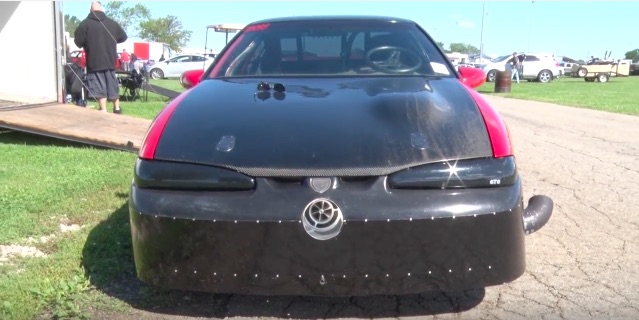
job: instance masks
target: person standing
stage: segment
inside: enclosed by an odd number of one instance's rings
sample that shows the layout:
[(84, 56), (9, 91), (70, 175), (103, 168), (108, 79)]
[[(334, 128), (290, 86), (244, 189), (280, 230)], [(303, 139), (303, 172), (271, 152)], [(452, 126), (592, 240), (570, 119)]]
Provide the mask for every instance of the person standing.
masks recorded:
[(131, 71), (131, 57), (127, 51), (125, 50), (127, 49), (123, 49), (122, 53), (120, 54), (120, 58), (122, 63), (122, 67), (124, 71)]
[(89, 15), (79, 24), (74, 34), (75, 38), (74, 41), (77, 46), (84, 49), (86, 56), (86, 70), (87, 88), (90, 96), (98, 101), (100, 111), (107, 112), (106, 106), (107, 100), (113, 102), (113, 112), (119, 114), (122, 112), (119, 104), (119, 87), (115, 71), (116, 67), (117, 53), (117, 44), (126, 41), (128, 37), (126, 33), (118, 23), (107, 17), (100, 2), (92, 2)]
[(520, 77), (521, 63), (518, 56), (516, 52), (513, 53), (512, 64), (512, 73), (511, 80), (515, 78), (516, 76), (516, 80), (518, 84), (519, 83)]
[(141, 62), (133, 52), (131, 55), (131, 69), (136, 71), (137, 73), (141, 73), (142, 68), (142, 64)]

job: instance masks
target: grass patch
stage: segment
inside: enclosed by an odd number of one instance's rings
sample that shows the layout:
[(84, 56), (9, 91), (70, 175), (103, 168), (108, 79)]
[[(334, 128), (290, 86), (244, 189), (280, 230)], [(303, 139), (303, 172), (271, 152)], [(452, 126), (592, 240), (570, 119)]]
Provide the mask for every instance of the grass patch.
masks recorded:
[[(121, 103), (123, 112), (124, 116), (125, 115), (149, 119), (153, 119), (165, 106), (169, 98), (150, 92), (148, 94), (148, 101), (144, 101), (141, 99), (137, 99), (134, 101), (127, 101), (123, 99)], [(163, 87), (174, 91), (183, 92), (185, 89), (180, 85), (178, 80), (172, 79), (166, 79), (162, 80), (151, 80), (151, 84)]]
[[(128, 220), (128, 195), (130, 181), (136, 154), (132, 153), (95, 147), (12, 131), (1, 131), (0, 137), (0, 211), (0, 245), (28, 247), (46, 255), (41, 257), (4, 256), (0, 263), (0, 319), (67, 318), (87, 318), (96, 310), (127, 310), (127, 302), (139, 300), (141, 305), (166, 302), (167, 293), (145, 288), (135, 277)], [(147, 101), (121, 101), (124, 114), (152, 120), (166, 104), (167, 98), (150, 93)], [(177, 80), (159, 80), (152, 83), (177, 91), (183, 91)], [(75, 226), (77, 231), (64, 231), (67, 226)], [(98, 104), (90, 100), (89, 105), (94, 107)]]
[(639, 77), (611, 77), (608, 83), (587, 82), (580, 78), (565, 78), (545, 84), (541, 83), (523, 81), (518, 84), (513, 81), (511, 93), (494, 93), (495, 82), (487, 83), (478, 88), (479, 92), (511, 98), (540, 101), (564, 105), (634, 115), (639, 115)]
[[(44, 257), (28, 258), (9, 257), (0, 270), (0, 318), (31, 319), (44, 312), (56, 317), (81, 317), (95, 299), (87, 294), (91, 289), (81, 264), (86, 239), (90, 231), (126, 202), (127, 190), (135, 154), (119, 151), (82, 146), (42, 137), (12, 132), (0, 135), (1, 170), (0, 179), (0, 205), (3, 209), (0, 214), (0, 244), (34, 247), (48, 255)], [(80, 227), (79, 231), (63, 232), (59, 226), (75, 225)]]

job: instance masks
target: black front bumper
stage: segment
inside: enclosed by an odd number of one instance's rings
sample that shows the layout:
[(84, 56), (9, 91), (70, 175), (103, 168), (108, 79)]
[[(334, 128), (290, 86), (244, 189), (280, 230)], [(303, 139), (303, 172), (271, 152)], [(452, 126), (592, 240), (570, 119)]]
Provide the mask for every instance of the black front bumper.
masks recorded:
[(329, 191), (321, 196), (329, 198), (342, 207), (345, 222), (339, 235), (329, 240), (316, 240), (307, 234), (300, 219), (305, 205), (319, 195), (304, 188), (298, 188), (261, 181), (261, 188), (248, 192), (178, 192), (144, 189), (133, 185), (131, 191), (130, 214), (135, 262), (139, 279), (158, 286), (208, 292), (271, 295), (307, 295), (350, 296), (380, 294), (406, 294), (432, 291), (464, 290), (501, 284), (517, 279), (525, 271), (524, 213), (519, 179), (512, 187), (454, 190), (385, 190), (383, 178), (360, 190)]

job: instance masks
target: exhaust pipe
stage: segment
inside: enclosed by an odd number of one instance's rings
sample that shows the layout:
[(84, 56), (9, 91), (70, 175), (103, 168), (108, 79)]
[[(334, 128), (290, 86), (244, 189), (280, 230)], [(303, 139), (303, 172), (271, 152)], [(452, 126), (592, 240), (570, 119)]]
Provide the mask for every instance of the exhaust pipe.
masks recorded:
[(543, 195), (535, 195), (529, 199), (528, 204), (523, 213), (524, 230), (527, 235), (535, 232), (543, 227), (551, 217), (554, 205), (553, 201), (550, 197)]

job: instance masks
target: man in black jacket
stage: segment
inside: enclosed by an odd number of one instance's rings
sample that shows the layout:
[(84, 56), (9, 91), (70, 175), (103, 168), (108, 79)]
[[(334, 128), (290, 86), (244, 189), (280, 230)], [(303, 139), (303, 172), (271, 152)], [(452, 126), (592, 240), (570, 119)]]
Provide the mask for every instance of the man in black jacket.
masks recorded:
[(121, 113), (119, 102), (119, 88), (116, 74), (115, 73), (115, 65), (117, 58), (117, 43), (121, 43), (127, 40), (128, 36), (119, 24), (106, 16), (100, 2), (92, 2), (90, 14), (80, 24), (77, 28), (74, 35), (75, 37), (74, 41), (77, 46), (84, 49), (86, 55), (87, 81), (87, 88), (89, 92), (89, 97), (94, 98), (98, 101), (100, 110), (106, 112), (106, 101), (108, 100), (113, 102), (114, 113)]

